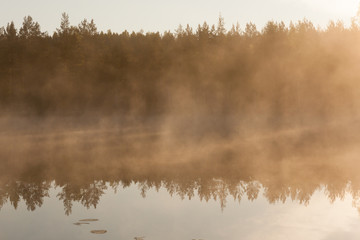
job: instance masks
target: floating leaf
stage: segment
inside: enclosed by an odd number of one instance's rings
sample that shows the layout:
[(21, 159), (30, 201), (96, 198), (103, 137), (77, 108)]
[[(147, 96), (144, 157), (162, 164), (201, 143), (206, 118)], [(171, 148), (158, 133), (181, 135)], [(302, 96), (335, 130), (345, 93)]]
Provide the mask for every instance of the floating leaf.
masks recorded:
[(98, 219), (81, 219), (83, 220), (78, 220), (81, 221), (90, 222), (94, 221), (98, 221)]
[(77, 225), (89, 224), (90, 223), (84, 222), (77, 222), (72, 224)]
[(108, 231), (106, 230), (91, 230), (91, 233), (96, 234), (104, 234)]

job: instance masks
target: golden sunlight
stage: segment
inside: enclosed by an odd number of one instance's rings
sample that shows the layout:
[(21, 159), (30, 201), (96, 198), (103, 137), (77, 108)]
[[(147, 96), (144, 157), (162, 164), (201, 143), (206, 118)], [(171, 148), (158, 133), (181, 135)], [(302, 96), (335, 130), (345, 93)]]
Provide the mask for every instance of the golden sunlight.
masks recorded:
[(359, 1), (357, 0), (319, 0), (315, 1), (311, 0), (301, 0), (301, 1), (314, 11), (322, 11), (330, 14), (334, 16), (334, 19), (341, 17), (346, 17), (350, 18), (356, 15), (358, 7), (359, 7)]

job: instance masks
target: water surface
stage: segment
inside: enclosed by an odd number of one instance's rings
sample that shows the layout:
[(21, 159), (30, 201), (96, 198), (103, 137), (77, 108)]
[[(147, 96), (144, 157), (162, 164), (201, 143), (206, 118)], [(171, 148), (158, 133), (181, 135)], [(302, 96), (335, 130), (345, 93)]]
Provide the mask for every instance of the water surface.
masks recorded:
[(144, 237), (144, 239), (263, 239), (294, 239), (359, 239), (360, 177), (358, 173), (358, 137), (342, 125), (317, 128), (240, 133), (234, 135), (210, 134), (179, 134), (166, 129), (144, 128), (81, 128), (26, 131), (21, 129), (4, 132), (0, 138), (0, 207), (0, 239), (131, 239)]

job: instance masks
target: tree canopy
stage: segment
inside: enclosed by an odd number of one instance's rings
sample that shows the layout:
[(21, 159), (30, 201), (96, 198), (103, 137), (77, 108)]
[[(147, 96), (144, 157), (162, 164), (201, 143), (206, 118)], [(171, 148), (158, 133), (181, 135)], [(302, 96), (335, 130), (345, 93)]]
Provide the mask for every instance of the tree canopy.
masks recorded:
[[(85, 19), (77, 25), (71, 25), (68, 14), (63, 12), (59, 26), (52, 35), (40, 31), (40, 25), (29, 16), (25, 17), (22, 25), (18, 31), (12, 22), (0, 28), (0, 106), (5, 111), (38, 115), (59, 114), (77, 115), (86, 112), (95, 112), (103, 114), (118, 114), (125, 117), (137, 118), (173, 114), (191, 119), (197, 128), (215, 129), (219, 124), (216, 116), (231, 116), (237, 118), (239, 125), (253, 124), (279, 126), (287, 126), (334, 119), (336, 117), (355, 114), (358, 104), (357, 80), (360, 76), (358, 72), (360, 31), (359, 22), (354, 20), (352, 26), (347, 28), (340, 22), (330, 22), (326, 29), (315, 28), (309, 20), (294, 22), (287, 26), (282, 22), (269, 21), (260, 31), (254, 23), (236, 24), (226, 31), (224, 19), (220, 16), (217, 25), (211, 26), (205, 22), (194, 29), (188, 25), (179, 27), (173, 32), (125, 32), (119, 33), (98, 31), (94, 20)], [(213, 116), (214, 120), (209, 121), (209, 126), (202, 124), (199, 116)]]

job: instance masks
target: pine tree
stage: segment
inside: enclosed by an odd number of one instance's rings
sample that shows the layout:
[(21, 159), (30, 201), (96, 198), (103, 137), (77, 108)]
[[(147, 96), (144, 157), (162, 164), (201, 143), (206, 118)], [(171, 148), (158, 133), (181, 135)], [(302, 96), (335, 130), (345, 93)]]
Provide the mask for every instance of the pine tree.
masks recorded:
[(57, 33), (60, 35), (66, 35), (70, 34), (70, 23), (68, 14), (64, 12), (65, 13), (62, 13), (61, 23), (60, 24), (60, 28), (57, 28)]
[(33, 38), (34, 37), (38, 37), (42, 36), (42, 34), (40, 30), (40, 26), (38, 22), (34, 22), (31, 16), (26, 16), (28, 17), (24, 17), (23, 24), (19, 31), (19, 34), (20, 38), (25, 39)]
[(224, 19), (221, 15), (220, 13), (219, 17), (216, 31), (216, 35), (219, 36), (224, 36), (226, 32)]
[(17, 31), (15, 27), (13, 20), (12, 22), (7, 24), (7, 26), (5, 30), (5, 37), (9, 40), (14, 40), (17, 36)]

